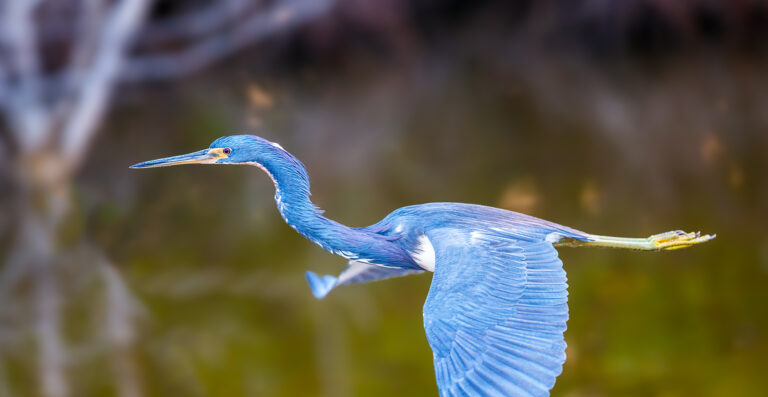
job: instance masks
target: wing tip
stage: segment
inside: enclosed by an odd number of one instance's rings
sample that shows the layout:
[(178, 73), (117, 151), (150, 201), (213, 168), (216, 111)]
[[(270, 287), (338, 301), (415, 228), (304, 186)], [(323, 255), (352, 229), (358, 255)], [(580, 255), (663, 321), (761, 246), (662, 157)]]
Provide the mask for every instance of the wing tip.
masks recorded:
[(325, 297), (334, 287), (337, 281), (337, 278), (329, 275), (320, 276), (315, 273), (310, 271), (306, 271), (305, 276), (313, 294), (317, 299), (321, 299)]

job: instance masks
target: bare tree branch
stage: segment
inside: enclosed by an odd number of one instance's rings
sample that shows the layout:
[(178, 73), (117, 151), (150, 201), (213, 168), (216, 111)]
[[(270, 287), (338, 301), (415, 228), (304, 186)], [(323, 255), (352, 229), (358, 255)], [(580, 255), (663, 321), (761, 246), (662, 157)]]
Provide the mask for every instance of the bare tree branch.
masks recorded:
[(106, 337), (112, 348), (115, 377), (119, 385), (118, 389), (121, 397), (137, 397), (141, 395), (141, 384), (135, 364), (131, 356), (131, 349), (135, 340), (135, 318), (139, 312), (140, 306), (113, 265), (101, 255), (101, 273), (105, 286), (106, 299), (105, 306), (107, 322), (105, 329)]
[(76, 74), (87, 68), (87, 61), (93, 56), (92, 52), (97, 49), (98, 29), (102, 27), (103, 17), (105, 10), (104, 0), (83, 0), (83, 10), (78, 21), (77, 36), (73, 46), (70, 63), (68, 66), (70, 73)]
[(59, 331), (60, 321), (59, 293), (56, 280), (48, 264), (41, 264), (39, 266), (36, 288), (38, 321), (37, 326), (37, 340), (40, 345), (41, 352), (39, 365), (42, 376), (41, 390), (45, 397), (63, 397), (68, 395), (67, 386), (63, 373), (64, 357), (64, 351)]
[[(37, 36), (34, 27), (34, 11), (38, 4), (39, 0), (18, 0), (16, 1), (7, 1), (4, 8), (2, 24), (4, 43), (10, 53), (9, 57), (13, 70), (7, 70), (6, 74), (14, 73), (17, 77), (18, 87), (11, 96), (6, 92), (6, 101), (11, 105), (6, 108), (6, 116), (13, 125), (12, 130), (20, 146), (28, 150), (32, 150), (42, 144), (46, 137), (47, 121), (40, 95), (40, 63), (36, 44)], [(6, 82), (12, 76), (6, 75)]]
[(122, 76), (123, 81), (131, 82), (164, 80), (182, 77), (200, 70), (217, 61), (274, 32), (294, 26), (325, 11), (330, 8), (333, 0), (291, 0), (283, 2), (278, 2), (272, 7), (234, 27), (230, 32), (204, 38), (185, 49), (174, 54), (153, 55), (129, 60)]
[(23, 222), (22, 239), (33, 248), (28, 265), (32, 266), (35, 270), (36, 322), (37, 341), (39, 345), (39, 356), (38, 365), (41, 376), (40, 386), (42, 395), (46, 397), (64, 397), (68, 395), (68, 390), (63, 368), (65, 352), (60, 332), (60, 297), (53, 264), (54, 253), (54, 243), (52, 239), (55, 234), (50, 227), (54, 226), (39, 213), (28, 213)]
[[(242, 22), (259, 13), (264, 9), (287, 0), (206, 0), (204, 5), (178, 11), (176, 15), (164, 16), (160, 19), (147, 21), (135, 39), (136, 47), (141, 49), (148, 48), (156, 49), (159, 45), (171, 43), (177, 44), (182, 43), (229, 28)], [(45, 43), (66, 41), (71, 42), (77, 39), (77, 34), (73, 35), (70, 21), (58, 19), (50, 21), (45, 25), (41, 40)], [(180, 0), (180, 4), (189, 0)], [(76, 0), (59, 0), (63, 1), (78, 1)]]
[(97, 124), (100, 120), (109, 102), (109, 96), (122, 66), (121, 61), (133, 36), (140, 25), (149, 4), (149, 0), (123, 0), (114, 6), (109, 16), (104, 22), (104, 30), (95, 53), (97, 57), (93, 62), (83, 82), (82, 87), (67, 123), (63, 128), (62, 137), (62, 150), (66, 158), (75, 166), (81, 161), (85, 150), (96, 130)]
[[(57, 238), (61, 220), (69, 214), (71, 201), (68, 190), (72, 182), (72, 173), (81, 162), (109, 105), (115, 86), (122, 81), (145, 81), (151, 79), (180, 77), (204, 67), (275, 31), (293, 26), (326, 10), (333, 0), (273, 0), (265, 4), (258, 0), (208, 0), (207, 6), (160, 21), (142, 36), (150, 38), (138, 50), (133, 46), (138, 35), (147, 28), (143, 20), (153, 0), (51, 0), (40, 6), (44, 0), (0, 0), (0, 105), (10, 133), (0, 136), (0, 163), (8, 160), (23, 177), (19, 179), (19, 226), (13, 229), (16, 238), (5, 266), (0, 271), (0, 301), (19, 300), (11, 305), (0, 305), (0, 340), (7, 335), (25, 337), (24, 332), (33, 332), (37, 345), (37, 370), (41, 395), (45, 397), (66, 397), (69, 393), (65, 368), (72, 356), (62, 332), (62, 306), (68, 289), (84, 287), (63, 276), (58, 261), (73, 250), (71, 246), (61, 247)], [(116, 389), (121, 397), (139, 397), (142, 389), (131, 351), (136, 337), (134, 323), (139, 307), (117, 271), (99, 252), (85, 261), (92, 275), (100, 275), (105, 287), (105, 318), (104, 337), (112, 351)], [(28, 279), (32, 287), (28, 307), (22, 304), (27, 301), (17, 293)], [(180, 52), (163, 55), (170, 47), (161, 40), (177, 40), (184, 46)], [(130, 61), (131, 50), (143, 56)], [(9, 145), (15, 149), (12, 157), (6, 156)], [(74, 30), (69, 21), (77, 21)]]
[(46, 85), (52, 88), (56, 88), (64, 98), (60, 99), (54, 108), (52, 116), (58, 120), (64, 119), (74, 103), (72, 96), (77, 93), (77, 87), (81, 87), (88, 67), (88, 62), (95, 56), (94, 51), (98, 48), (99, 30), (102, 26), (105, 9), (104, 0), (83, 0), (81, 12), (78, 21), (76, 36), (72, 43), (72, 48), (70, 52), (70, 61), (60, 82), (49, 79)]

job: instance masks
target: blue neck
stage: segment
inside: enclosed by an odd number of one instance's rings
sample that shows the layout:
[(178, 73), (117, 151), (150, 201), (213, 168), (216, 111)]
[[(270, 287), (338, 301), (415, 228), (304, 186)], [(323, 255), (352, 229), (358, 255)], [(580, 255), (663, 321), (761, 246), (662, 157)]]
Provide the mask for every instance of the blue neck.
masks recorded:
[(345, 247), (343, 242), (334, 237), (350, 234), (356, 234), (355, 230), (322, 216), (323, 211), (318, 208), (310, 199), (311, 194), (308, 177), (303, 167), (287, 168), (281, 167), (274, 170), (267, 168), (275, 184), (275, 200), (279, 211), (285, 222), (303, 236), (320, 245), (325, 249), (331, 252), (345, 250), (350, 247)]
[(322, 216), (322, 211), (310, 201), (310, 183), (304, 166), (295, 157), (291, 156), (275, 162), (261, 165), (269, 173), (275, 183), (276, 191), (275, 198), (279, 212), (288, 225), (305, 237), (330, 252), (354, 260), (362, 260), (382, 265), (395, 266), (409, 266), (414, 262), (404, 249), (395, 244), (387, 237), (362, 229), (351, 228)]

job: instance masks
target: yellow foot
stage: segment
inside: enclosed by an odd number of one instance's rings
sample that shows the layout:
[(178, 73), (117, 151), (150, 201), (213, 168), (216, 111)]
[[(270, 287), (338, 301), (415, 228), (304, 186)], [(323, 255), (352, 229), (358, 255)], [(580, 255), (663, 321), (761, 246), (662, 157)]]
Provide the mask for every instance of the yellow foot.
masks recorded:
[(717, 236), (715, 235), (703, 235), (699, 232), (691, 233), (687, 233), (677, 230), (651, 236), (647, 239), (650, 244), (657, 249), (662, 250), (673, 250), (692, 246), (693, 245), (703, 243), (713, 239)]

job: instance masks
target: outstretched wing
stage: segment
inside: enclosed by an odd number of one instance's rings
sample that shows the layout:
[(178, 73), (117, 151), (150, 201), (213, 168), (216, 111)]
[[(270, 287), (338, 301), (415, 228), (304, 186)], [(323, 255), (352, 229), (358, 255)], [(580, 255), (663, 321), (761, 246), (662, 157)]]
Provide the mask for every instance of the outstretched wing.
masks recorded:
[(323, 298), (333, 289), (342, 285), (367, 282), (408, 275), (422, 272), (424, 270), (387, 267), (380, 266), (352, 260), (348, 264), (346, 268), (336, 277), (329, 275), (320, 276), (310, 271), (306, 271), (306, 277), (314, 296), (319, 299)]
[(497, 234), (445, 229), (427, 234), (436, 251), (435, 273), (423, 311), (425, 331), (433, 352), (436, 377), (441, 396), (547, 396), (562, 368), (565, 358), (565, 344), (563, 335), (568, 317), (566, 276), (556, 251), (550, 242), (516, 240)]

